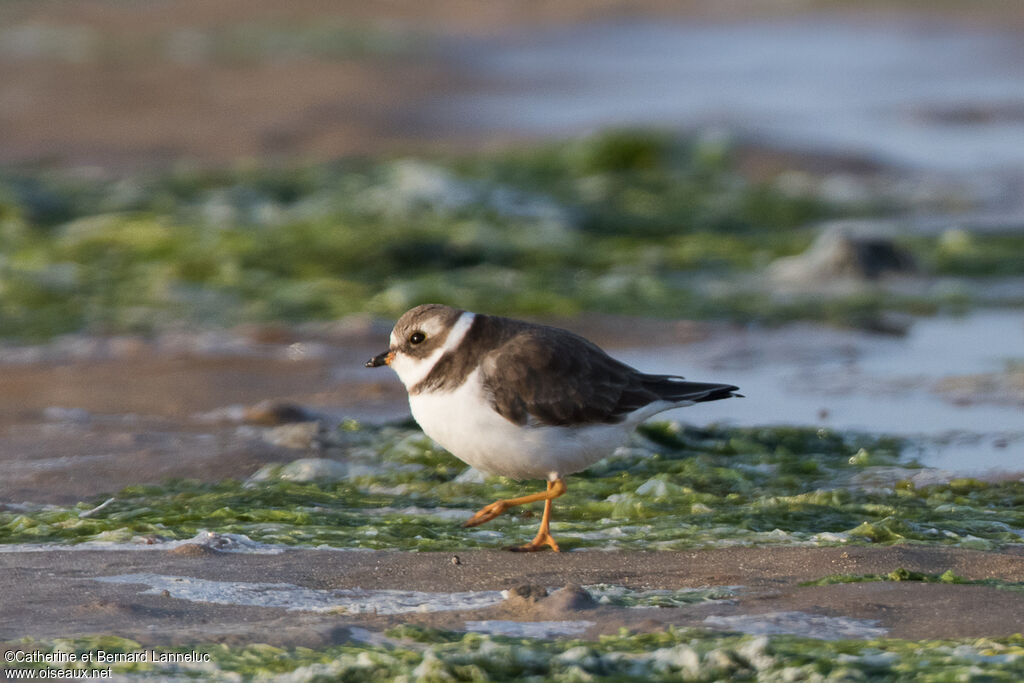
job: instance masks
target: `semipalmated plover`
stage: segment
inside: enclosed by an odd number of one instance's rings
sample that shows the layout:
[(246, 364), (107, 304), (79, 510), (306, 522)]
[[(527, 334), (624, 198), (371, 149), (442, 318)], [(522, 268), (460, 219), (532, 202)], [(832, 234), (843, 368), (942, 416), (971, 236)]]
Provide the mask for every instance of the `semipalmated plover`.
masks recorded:
[(390, 336), (390, 349), (368, 360), (366, 367), (391, 366), (407, 389), (412, 415), (427, 435), (457, 457), (482, 472), (520, 479), (546, 479), (547, 491), (512, 499), (499, 500), (479, 510), (464, 526), (474, 526), (487, 522), (511, 507), (542, 500), (546, 501), (540, 529), (533, 542), (513, 550), (534, 551), (548, 546), (560, 550), (549, 532), (552, 500), (566, 492), (564, 476), (581, 471), (613, 452), (639, 424), (654, 414), (673, 408), (737, 396), (738, 387), (727, 384), (689, 382), (678, 376), (646, 374), (616, 360), (590, 341), (563, 329), (495, 316), (477, 314), (437, 304), (425, 304), (409, 310), (398, 320)]

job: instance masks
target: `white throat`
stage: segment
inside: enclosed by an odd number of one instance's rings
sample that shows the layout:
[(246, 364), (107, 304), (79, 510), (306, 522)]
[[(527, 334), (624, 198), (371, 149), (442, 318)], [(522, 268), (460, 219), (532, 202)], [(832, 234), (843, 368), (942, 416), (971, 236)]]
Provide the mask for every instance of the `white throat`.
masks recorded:
[[(462, 313), (452, 326), (444, 343), (425, 358), (414, 358), (400, 352), (396, 353), (390, 365), (408, 390), (415, 386), (427, 377), (439, 359), (446, 353), (457, 348), (464, 338), (472, 324), (475, 317), (474, 313), (466, 311)], [(395, 340), (392, 338), (393, 345)]]

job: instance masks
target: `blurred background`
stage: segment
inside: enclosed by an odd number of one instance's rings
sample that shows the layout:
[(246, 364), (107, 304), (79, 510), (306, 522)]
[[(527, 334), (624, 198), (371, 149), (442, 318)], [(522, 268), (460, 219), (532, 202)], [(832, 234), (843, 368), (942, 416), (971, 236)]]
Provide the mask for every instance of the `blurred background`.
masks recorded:
[[(331, 319), (361, 311), (393, 316), (427, 297), (517, 313), (576, 314), (586, 311), (767, 320), (814, 317), (844, 324), (886, 326), (871, 307), (925, 312), (968, 299), (1000, 299), (991, 289), (960, 283), (857, 292), (792, 304), (780, 291), (821, 285), (833, 275), (873, 280), (888, 272), (936, 275), (1019, 275), (1024, 188), (1024, 12), (1013, 2), (857, 6), (834, 2), (714, 3), (434, 3), (422, 9), (395, 3), (182, 2), (7, 2), (0, 9), (0, 144), (4, 302), (0, 322), (5, 338), (41, 339), (64, 333), (146, 333), (173, 323), (230, 325), (250, 321)], [(866, 248), (858, 238), (899, 238), (848, 264), (781, 262), (773, 272), (771, 297), (749, 279), (778, 258), (805, 252), (826, 221), (860, 221), (828, 248)]]
[[(281, 404), (253, 408), (264, 397), (306, 410), (377, 420), (404, 415), (403, 394), (391, 379), (362, 375), (359, 361), (386, 339), (390, 319), (426, 300), (555, 322), (596, 338), (642, 368), (738, 383), (752, 399), (709, 408), (698, 420), (811, 424), (934, 436), (922, 458), (943, 468), (968, 461), (1004, 471), (1023, 461), (1020, 409), (1024, 402), (1024, 7), (1012, 0), (969, 3), (728, 2), (694, 1), (339, 3), (206, 0), (39, 2), (10, 0), (0, 4), (0, 366), (0, 450), (9, 470), (0, 494), (38, 496), (67, 472), (25, 463), (54, 454), (111, 453), (91, 466), (103, 483), (140, 451), (99, 416), (136, 414), (190, 434), (217, 422), (283, 420)], [(212, 450), (220, 462), (152, 459), (144, 476), (223, 476), (273, 457), (235, 435)], [(156, 456), (203, 450), (152, 437)], [(81, 426), (74, 438), (43, 429), (54, 424)]]

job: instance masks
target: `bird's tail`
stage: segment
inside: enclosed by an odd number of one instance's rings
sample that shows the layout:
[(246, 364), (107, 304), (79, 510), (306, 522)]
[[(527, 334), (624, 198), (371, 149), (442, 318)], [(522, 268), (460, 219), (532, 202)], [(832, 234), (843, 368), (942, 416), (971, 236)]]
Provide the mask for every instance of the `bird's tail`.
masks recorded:
[(675, 402), (690, 401), (695, 402), (703, 402), (719, 400), (734, 397), (743, 397), (737, 392), (739, 387), (726, 384), (685, 381), (682, 377), (667, 375), (646, 375), (642, 381), (644, 388), (656, 394), (663, 400)]

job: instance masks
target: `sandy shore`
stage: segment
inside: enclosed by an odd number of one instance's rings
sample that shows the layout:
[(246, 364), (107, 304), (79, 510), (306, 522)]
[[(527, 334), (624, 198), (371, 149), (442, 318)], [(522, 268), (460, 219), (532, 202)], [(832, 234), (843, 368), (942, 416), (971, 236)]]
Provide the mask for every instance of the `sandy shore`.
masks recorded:
[[(213, 4), (195, 0), (129, 6), (107, 0), (71, 3), (10, 2), (0, 7), (0, 26), (11, 27), (0, 50), (0, 77), (0, 130), (4, 131), (0, 163), (101, 168), (122, 170), (165, 168), (180, 162), (216, 166), (251, 159), (282, 162), (329, 160), (341, 155), (390, 153), (514, 143), (511, 136), (474, 137), (423, 114), (425, 104), (481, 86), (452, 52), (451, 42), (460, 38), (492, 39), (517, 31), (632, 18), (722, 20), (781, 17), (808, 12), (849, 14), (879, 20), (906, 15), (905, 5), (873, 3), (865, 7), (831, 3), (724, 3), (707, 1), (617, 0), (585, 2), (485, 4), (451, 0), (427, 4), (338, 2), (329, 6), (310, 0), (285, 4), (234, 0)], [(1001, 2), (927, 8), (927, 17), (973, 26), (1021, 27), (1019, 4)], [(325, 50), (315, 47), (320, 30), (338, 30), (336, 42), (356, 39), (351, 55), (334, 45)], [(287, 46), (315, 44), (300, 54), (279, 53), (282, 42)], [(265, 51), (252, 44), (260, 36), (269, 36)], [(240, 26), (250, 33), (231, 33)]]
[[(791, 612), (869, 625), (894, 638), (933, 639), (1008, 636), (1024, 629), (1024, 593), (986, 586), (888, 582), (803, 586), (799, 583), (838, 573), (885, 573), (899, 567), (929, 573), (951, 571), (966, 578), (1024, 581), (1024, 551), (996, 553), (921, 547), (851, 548), (739, 548), (657, 553), (592, 552), (519, 555), (498, 551), (461, 551), (457, 565), (449, 553), (354, 552), (295, 550), (269, 555), (219, 552), (190, 545), (177, 550), (0, 552), (0, 593), (6, 597), (0, 640), (102, 633), (127, 637), (149, 646), (210, 641), (232, 643), (264, 642), (281, 646), (320, 646), (348, 641), (355, 627), (378, 631), (406, 622), (461, 631), (468, 620), (589, 621), (585, 637), (617, 632), (622, 626), (641, 633), (676, 626), (730, 625), (735, 615), (748, 615), (746, 621)], [(557, 592), (535, 601), (516, 596), (481, 609), (375, 614), (326, 613), (281, 607), (210, 603), (180, 598), (159, 589), (147, 592), (145, 582), (103, 583), (96, 578), (137, 574), (251, 584), (281, 583), (321, 592), (347, 589), (421, 591), (427, 593), (506, 590), (525, 585), (555, 589), (568, 584), (613, 584), (641, 590), (732, 586), (735, 596), (676, 608), (587, 605)]]

